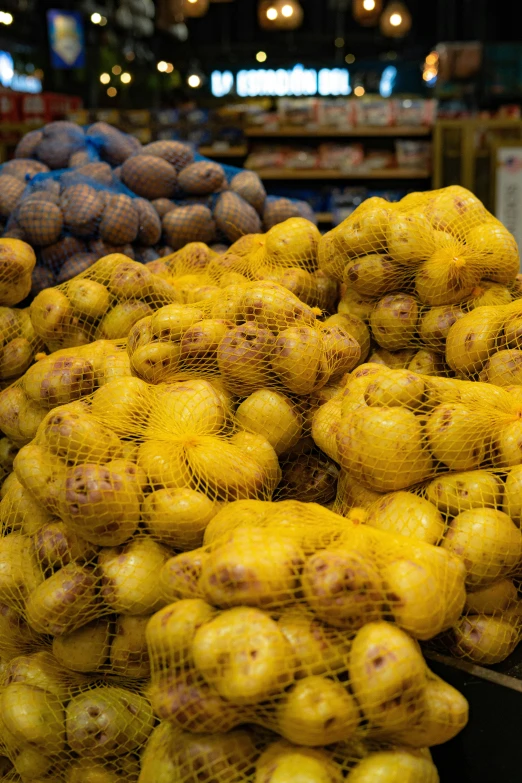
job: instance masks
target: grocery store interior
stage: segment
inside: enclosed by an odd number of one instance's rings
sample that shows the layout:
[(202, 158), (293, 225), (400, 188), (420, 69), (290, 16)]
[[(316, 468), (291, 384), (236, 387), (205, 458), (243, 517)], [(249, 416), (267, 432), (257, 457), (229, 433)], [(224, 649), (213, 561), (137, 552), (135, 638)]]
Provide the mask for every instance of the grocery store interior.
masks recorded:
[(522, 265), (522, 41), (518, 1), (496, 0), (0, 0), (0, 783), (521, 783), (522, 760)]

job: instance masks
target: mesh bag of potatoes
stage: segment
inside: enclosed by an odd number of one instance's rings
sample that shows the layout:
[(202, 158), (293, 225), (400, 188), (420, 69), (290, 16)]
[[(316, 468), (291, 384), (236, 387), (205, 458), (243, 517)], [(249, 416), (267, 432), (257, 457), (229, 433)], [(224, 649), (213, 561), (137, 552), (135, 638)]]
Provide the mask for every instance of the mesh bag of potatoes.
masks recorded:
[(352, 369), (359, 362), (361, 349), (355, 337), (338, 324), (322, 323), (317, 318), (318, 310), (307, 305), (279, 283), (260, 281), (227, 286), (214, 298), (189, 305), (169, 305), (140, 320), (130, 329), (127, 346), (133, 372), (146, 380), (156, 383), (190, 375), (196, 376), (219, 377), (228, 389), (243, 396), (263, 387), (276, 387), (296, 395), (310, 394)]
[(157, 718), (171, 722), (177, 729), (198, 734), (224, 733), (248, 722), (264, 727), (297, 744), (316, 747), (368, 736), (419, 746), (438, 744), (455, 735), (467, 723), (466, 699), (429, 672), (416, 639), (428, 639), (453, 625), (461, 614), (465, 599), (465, 567), (458, 557), (441, 549), (350, 522), (320, 506), (292, 501), (270, 504), (257, 501), (238, 501), (219, 511), (206, 527), (203, 548), (172, 557), (164, 566), (159, 578), (168, 604), (150, 618), (146, 631), (153, 677), (147, 691)]
[(319, 268), (342, 283), (344, 289), (337, 311), (357, 315), (368, 323), (376, 348), (376, 360), (391, 366), (407, 368), (434, 375), (449, 371), (444, 358), (446, 337), (451, 326), (468, 312), (479, 306), (508, 303), (520, 296), (519, 255), (514, 237), (489, 213), (475, 196), (459, 185), (436, 191), (410, 194), (394, 204), (373, 197), (362, 203), (345, 221), (322, 237), (319, 244)]
[[(17, 239), (4, 238), (0, 240), (0, 307), (7, 307), (17, 305), (29, 294), (31, 287), (31, 275), (35, 265), (36, 259), (33, 249), (26, 243)], [(0, 337), (4, 336), (0, 331)]]
[(341, 742), (324, 749), (303, 746), (281, 739), (267, 731), (254, 730), (250, 727), (244, 727), (225, 733), (211, 734), (188, 734), (168, 722), (162, 722), (153, 730), (142, 757), (140, 783), (199, 783), (205, 781), (220, 783), (340, 783), (347, 779), (353, 783), (439, 783), (439, 777), (427, 748), (412, 749), (404, 746), (366, 741)]
[(42, 350), (44, 346), (43, 340), (37, 336), (34, 330), (28, 308), (22, 309), (0, 306), (0, 388), (18, 378), (30, 367), (36, 354)]

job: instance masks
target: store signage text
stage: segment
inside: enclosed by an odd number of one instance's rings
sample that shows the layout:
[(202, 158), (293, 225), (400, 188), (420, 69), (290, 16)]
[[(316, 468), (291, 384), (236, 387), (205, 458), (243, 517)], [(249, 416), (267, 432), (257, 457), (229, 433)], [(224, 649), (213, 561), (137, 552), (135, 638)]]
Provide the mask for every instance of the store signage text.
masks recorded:
[(322, 96), (345, 96), (351, 93), (349, 70), (341, 68), (325, 68), (318, 70), (306, 68), (299, 64), (290, 69), (261, 69), (241, 70), (235, 75), (230, 71), (214, 71), (211, 75), (211, 92), (216, 97), (222, 97), (235, 91), (239, 97), (286, 96), (313, 96), (318, 94)]
[(13, 58), (9, 52), (0, 51), (0, 84), (6, 88), (10, 88), (15, 91), (30, 93), (40, 93), (42, 90), (42, 85), (40, 80), (33, 76), (22, 75), (15, 72)]

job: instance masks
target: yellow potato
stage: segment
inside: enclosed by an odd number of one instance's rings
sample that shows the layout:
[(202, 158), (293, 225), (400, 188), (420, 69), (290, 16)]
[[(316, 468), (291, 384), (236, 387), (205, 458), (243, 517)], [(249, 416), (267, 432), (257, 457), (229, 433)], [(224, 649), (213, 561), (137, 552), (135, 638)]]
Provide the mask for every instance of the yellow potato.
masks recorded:
[(176, 488), (195, 487), (193, 475), (187, 463), (184, 451), (178, 442), (172, 442), (156, 440), (144, 441), (139, 447), (137, 457), (137, 464), (145, 473), (148, 483), (159, 487)]
[(518, 349), (510, 349), (506, 350), (500, 350), (492, 355), (485, 363), (479, 377), (481, 381), (493, 384), (502, 387), (507, 387), (511, 385), (520, 385), (522, 382), (522, 351)]
[(435, 244), (434, 233), (426, 217), (420, 212), (415, 213), (394, 215), (387, 228), (386, 240), (389, 254), (394, 261), (407, 267), (414, 267), (427, 258), (433, 251)]
[(448, 403), (439, 406), (433, 410), (426, 422), (426, 430), (430, 448), (436, 460), (440, 461), (452, 471), (467, 471), (478, 468), (485, 458), (486, 454), (485, 434), (491, 419), (491, 415), (480, 410), (472, 411), (466, 405), (459, 403)]
[(472, 588), (487, 585), (497, 581), (515, 570), (522, 560), (522, 533), (505, 513), (490, 508), (475, 508), (461, 513), (452, 520), (441, 546), (463, 558), (467, 572), (467, 585)]
[(439, 783), (439, 778), (437, 770), (430, 757), (423, 756), (410, 749), (379, 750), (371, 753), (350, 771), (350, 783), (400, 783)]
[(138, 780), (135, 775), (125, 777), (125, 772), (120, 765), (119, 770), (123, 775), (118, 774), (118, 770), (112, 769), (105, 765), (89, 762), (83, 760), (73, 764), (68, 768), (65, 779), (66, 783), (120, 783), (124, 780), (128, 780), (130, 783), (134, 783)]
[(388, 370), (378, 374), (374, 377), (366, 388), (364, 398), (367, 405), (375, 407), (403, 407), (415, 410), (423, 404), (425, 391), (425, 383), (421, 377), (407, 370)]
[(79, 356), (75, 357), (65, 355), (57, 356), (51, 355), (41, 360), (28, 369), (23, 378), (22, 383), (23, 388), (29, 399), (49, 408), (68, 403), (92, 392), (95, 384), (95, 372), (93, 363), (86, 358)]
[(392, 222), (392, 209), (390, 203), (379, 197), (372, 197), (361, 203), (353, 213), (334, 229), (320, 239), (318, 253), (319, 267), (334, 276), (335, 266), (331, 260), (331, 255), (342, 258), (359, 256), (384, 250), (386, 246), (387, 232)]
[(60, 504), (60, 515), (69, 527), (92, 543), (108, 546), (116, 546), (129, 539), (136, 529), (140, 516), (140, 489), (119, 471), (109, 469), (108, 466), (86, 463), (69, 470), (66, 475), (64, 496), (59, 498)]
[(202, 544), (205, 528), (216, 512), (216, 504), (201, 492), (186, 488), (184, 489), (160, 489), (154, 491), (146, 497), (142, 510), (142, 516), (151, 535), (161, 542), (182, 550), (193, 550)]
[(368, 408), (355, 411), (342, 418), (338, 433), (337, 442), (340, 466), (355, 479), (375, 490), (385, 492), (406, 488), (428, 478), (433, 468), (431, 456), (426, 448), (420, 422), (412, 412), (401, 408)]
[(30, 646), (34, 646), (38, 639), (21, 614), (16, 611), (5, 603), (0, 603), (0, 650), (2, 656), (11, 657), (18, 654)]
[(481, 201), (467, 189), (461, 186), (453, 185), (439, 190), (429, 196), (429, 200), (425, 207), (426, 213), (434, 227), (440, 231), (449, 232), (456, 235), (467, 234), (473, 226), (483, 223), (488, 220), (488, 215)]
[[(205, 316), (202, 309), (178, 304), (169, 304), (159, 309), (152, 314), (150, 324), (151, 336), (156, 339), (167, 340), (173, 342), (180, 341), (187, 330), (197, 322), (203, 320)], [(219, 316), (212, 316), (215, 318)]]
[[(474, 508), (495, 508), (501, 504), (504, 486), (500, 478), (492, 473), (482, 470), (473, 471), (443, 475), (430, 482), (426, 488), (426, 498), (442, 512), (456, 517), (460, 512)], [(503, 508), (505, 512), (511, 515), (507, 509)]]
[(296, 444), (302, 435), (302, 423), (301, 418), (296, 408), (287, 397), (280, 393), (269, 389), (260, 389), (249, 396), (237, 407), (236, 416), (239, 424), (246, 429), (255, 433), (262, 434), (271, 444), (278, 455), (286, 451)]
[(0, 522), (4, 532), (21, 532), (27, 535), (31, 535), (50, 522), (53, 518), (50, 512), (42, 506), (20, 482), (13, 471), (1, 486), (4, 493), (0, 506)]
[(508, 609), (517, 602), (517, 598), (518, 594), (517, 589), (511, 579), (504, 579), (473, 592), (467, 594), (465, 608), (469, 614), (494, 614)]
[(99, 323), (96, 332), (96, 338), (111, 340), (126, 338), (132, 326), (141, 319), (152, 313), (151, 307), (147, 303), (132, 299), (115, 304), (110, 310), (108, 310)]
[(30, 316), (36, 334), (44, 340), (51, 340), (60, 338), (73, 323), (73, 308), (68, 297), (56, 288), (46, 288), (35, 297), (30, 306)]
[(228, 385), (239, 384), (242, 394), (247, 394), (253, 387), (265, 385), (269, 377), (270, 363), (275, 338), (271, 331), (254, 322), (248, 322), (229, 330), (219, 345), (217, 351), (218, 366), (221, 374), (226, 380)]
[(382, 580), (370, 552), (359, 546), (351, 547), (346, 546), (321, 550), (309, 557), (302, 572), (301, 583), (304, 597), (309, 607), (320, 619), (335, 627), (350, 629), (355, 629), (382, 617), (384, 596)]
[(44, 755), (49, 756), (61, 751), (65, 745), (64, 721), (65, 715), (63, 706), (59, 699), (50, 693), (21, 682), (12, 682), (4, 688), (0, 697), (0, 709), (2, 716), (2, 720), (10, 734), (14, 737), (16, 741), (25, 745), (29, 745)]
[(500, 431), (492, 440), (493, 449), (492, 462), (494, 467), (504, 467), (519, 466), (522, 462), (522, 421), (517, 418), (515, 420), (503, 426)]
[(256, 764), (255, 783), (341, 783), (344, 779), (340, 768), (325, 751), (296, 746), (281, 740), (271, 744), (260, 757)]
[(150, 676), (150, 663), (146, 640), (146, 628), (150, 616), (140, 617), (125, 615), (120, 615), (116, 622), (115, 635), (110, 648), (110, 669), (112, 673), (131, 678), (144, 678)]
[(383, 497), (381, 493), (375, 492), (361, 484), (352, 478), (349, 473), (341, 470), (338, 481), (337, 488), (337, 493), (334, 510), (343, 516), (347, 517), (352, 509), (357, 508), (364, 510), (369, 508)]
[(326, 366), (326, 371), (330, 381), (352, 370), (357, 364), (361, 357), (361, 350), (359, 345), (355, 339), (340, 325), (323, 324), (321, 328), (321, 338), (323, 349), (323, 356), (322, 361)]
[(508, 515), (518, 527), (522, 527), (522, 466), (516, 466), (511, 468), (506, 478), (504, 489), (504, 498), (502, 506), (502, 511)]
[(92, 620), (101, 612), (97, 592), (97, 576), (93, 569), (71, 563), (57, 571), (40, 584), (29, 596), (26, 603), (26, 614), (29, 625), (38, 633), (49, 633), (56, 636), (71, 632)]
[(466, 242), (472, 251), (479, 256), (484, 276), (490, 280), (506, 285), (512, 283), (519, 271), (520, 261), (517, 245), (513, 236), (500, 222), (491, 220), (482, 222), (469, 230), (466, 236)]
[(144, 381), (134, 377), (127, 377), (123, 378), (115, 378), (96, 390), (92, 398), (91, 405), (92, 414), (101, 422), (109, 427), (119, 434), (127, 435), (135, 431), (137, 427), (143, 426), (147, 420), (151, 404), (150, 388)]
[(309, 676), (295, 684), (277, 707), (277, 731), (286, 739), (307, 746), (318, 746), (349, 740), (356, 731), (360, 718), (359, 710), (356, 701), (345, 686), (338, 682), (321, 676)]
[(466, 303), (469, 309), (479, 306), (493, 306), (509, 304), (513, 299), (512, 293), (507, 286), (487, 280), (481, 280), (479, 284), (475, 287)]
[(364, 361), (368, 355), (370, 348), (370, 334), (368, 328), (362, 319), (354, 315), (338, 312), (324, 320), (324, 326), (339, 325), (349, 334), (353, 336), (360, 346), (361, 353), (360, 360)]
[(454, 323), (464, 317), (464, 313), (457, 305), (444, 305), (427, 309), (421, 316), (419, 326), (419, 336), (423, 343), (429, 348), (440, 353), (444, 352), (446, 347), (446, 340), (449, 332)]
[(412, 357), (407, 367), (411, 371), (419, 374), (431, 376), (437, 376), (445, 371), (444, 361), (443, 356), (432, 351), (421, 349)]
[(180, 344), (172, 344), (168, 343), (154, 342), (136, 349), (132, 354), (131, 361), (132, 367), (139, 377), (151, 383), (156, 384), (169, 380), (174, 377), (181, 361), (181, 348)]
[(199, 486), (203, 484), (208, 495), (213, 498), (229, 501), (253, 497), (268, 497), (270, 493), (270, 484), (272, 477), (252, 455), (245, 452), (232, 442), (211, 436), (201, 436), (194, 439), (185, 450), (187, 462), (191, 472)]
[(350, 646), (343, 631), (339, 631), (320, 620), (312, 614), (306, 613), (300, 608), (289, 608), (282, 613), (278, 620), (278, 624), (284, 636), (291, 645), (296, 664), (296, 678), (309, 677), (313, 675), (328, 674), (346, 671)]
[(291, 601), (298, 584), (298, 572), (303, 556), (299, 548), (288, 538), (283, 535), (275, 535), (259, 529), (240, 528), (230, 533), (224, 541), (213, 550), (203, 564), (199, 586), (208, 602), (217, 606), (226, 607), (241, 605), (254, 606), (280, 606)]
[(258, 527), (260, 522), (266, 518), (267, 514), (267, 505), (261, 501), (257, 500), (240, 500), (232, 504), (225, 504), (218, 512), (210, 522), (205, 531), (204, 540), (205, 547), (211, 545), (238, 527)]
[(203, 319), (187, 329), (181, 339), (181, 351), (180, 356), (182, 361), (189, 366), (194, 366), (200, 370), (205, 359), (209, 363), (215, 360), (218, 347), (233, 325), (231, 321), (212, 319)]
[(83, 317), (91, 319), (97, 319), (104, 316), (109, 307), (110, 301), (109, 293), (106, 286), (93, 280), (81, 279), (72, 279), (67, 285), (67, 295), (76, 313)]
[(387, 295), (378, 302), (370, 317), (371, 330), (374, 338), (381, 347), (393, 351), (409, 347), (416, 332), (419, 312), (418, 305), (414, 297), (400, 293)]
[(191, 552), (183, 553), (169, 559), (162, 568), (159, 577), (161, 593), (167, 602), (181, 599), (198, 598), (203, 598), (203, 593), (199, 586), (199, 582), (203, 565), (209, 555), (202, 548)]
[(432, 307), (457, 304), (468, 298), (481, 278), (481, 269), (477, 266), (465, 245), (455, 242), (451, 242), (435, 251), (419, 268), (415, 277), (415, 288), (421, 302)]
[(445, 525), (443, 518), (435, 506), (431, 502), (411, 493), (399, 491), (390, 495), (387, 495), (369, 507), (365, 523), (376, 528), (423, 541), (430, 544), (438, 544), (444, 535)]
[(56, 636), (53, 640), (53, 654), (61, 665), (78, 672), (96, 672), (103, 666), (108, 656), (110, 647), (110, 620), (98, 620), (61, 636)]
[(294, 259), (305, 261), (313, 267), (316, 262), (319, 242), (322, 237), (317, 227), (307, 219), (294, 216), (270, 228), (265, 237), (265, 246), (266, 256), (272, 263), (288, 265), (290, 260)]
[(277, 334), (288, 327), (298, 323), (305, 325), (313, 325), (315, 321), (315, 313), (309, 306), (303, 303), (293, 294), (281, 285), (267, 281), (254, 284), (246, 289), (242, 303), (242, 319), (249, 321), (255, 320), (259, 326), (268, 329)]
[(344, 269), (343, 279), (347, 287), (353, 289), (362, 297), (375, 298), (399, 288), (405, 277), (403, 269), (394, 261), (390, 255), (381, 255), (377, 253), (373, 253), (348, 260)]
[(158, 669), (172, 669), (176, 667), (182, 667), (193, 664), (191, 649), (195, 634), (200, 627), (211, 620), (216, 614), (216, 610), (204, 601), (200, 599), (186, 599), (170, 604), (154, 614), (151, 618), (147, 618), (146, 633), (146, 639), (154, 666)]
[(454, 370), (468, 375), (479, 371), (494, 351), (497, 338), (502, 328), (503, 316), (498, 308), (478, 307), (455, 322), (448, 331), (446, 339), (446, 360), (449, 366)]
[(0, 539), (0, 593), (2, 601), (17, 607), (42, 583), (44, 578), (33, 552), (30, 539), (18, 533), (11, 533)]
[(443, 629), (446, 609), (443, 587), (443, 580), (438, 579), (436, 570), (430, 567), (430, 563), (414, 557), (408, 558), (406, 551), (405, 557), (393, 559), (381, 571), (391, 613), (397, 625), (406, 631), (415, 638), (425, 640), (432, 638)]
[(163, 440), (166, 432), (172, 436), (179, 436), (188, 433), (194, 435), (199, 433), (207, 435), (223, 431), (226, 421), (227, 410), (217, 390), (208, 381), (195, 379), (170, 384), (166, 384), (154, 390), (146, 434), (147, 438)]
[(46, 651), (25, 655), (20, 655), (10, 660), (6, 666), (4, 683), (11, 682), (17, 682), (26, 684), (44, 692), (48, 692), (62, 702), (67, 699), (71, 689), (82, 682), (80, 676), (63, 668), (52, 654)]
[(349, 287), (343, 294), (338, 304), (338, 314), (353, 316), (358, 318), (364, 322), (368, 322), (375, 307), (375, 300), (365, 298)]
[(153, 728), (154, 720), (149, 702), (142, 696), (123, 688), (108, 685), (95, 687), (73, 697), (66, 707), (66, 723), (67, 741), (71, 750), (85, 758), (103, 758), (115, 756), (123, 756), (143, 746)]
[(192, 650), (196, 667), (210, 685), (216, 688), (219, 694), (232, 704), (241, 705), (256, 704), (267, 699), (273, 694), (281, 692), (293, 681), (293, 670), (290, 646), (274, 620), (257, 608), (236, 607), (222, 613), (199, 628), (193, 642)]
[(146, 615), (158, 610), (165, 602), (161, 595), (158, 574), (169, 557), (169, 550), (149, 538), (137, 538), (127, 545), (101, 550), (98, 560), (101, 583), (101, 595), (106, 604), (119, 614)]
[(13, 339), (2, 349), (0, 349), (0, 379), (4, 380), (18, 377), (23, 374), (32, 363), (34, 354), (34, 349), (30, 342), (21, 336)]
[(77, 410), (67, 406), (57, 408), (50, 412), (44, 420), (39, 430), (41, 441), (46, 444), (52, 453), (71, 463), (83, 461), (104, 462), (121, 455), (122, 443), (113, 431), (97, 421), (87, 409)]
[(282, 473), (277, 455), (274, 449), (266, 437), (262, 435), (244, 431), (239, 431), (230, 438), (230, 443), (238, 448), (245, 454), (253, 458), (262, 469), (266, 478), (265, 482), (267, 493), (272, 492), (280, 482), (282, 477)]
[(328, 380), (329, 376), (326, 363), (323, 366), (323, 347), (320, 332), (312, 327), (304, 325), (290, 327), (280, 332), (271, 351), (271, 365), (279, 379), (287, 389), (296, 394), (308, 394)]
[(73, 532), (61, 521), (55, 520), (39, 525), (32, 537), (32, 545), (35, 556), (43, 571), (48, 568), (54, 569), (60, 568), (72, 561), (77, 562), (88, 562), (97, 556), (98, 548)]
[(510, 620), (499, 617), (480, 614), (461, 618), (453, 629), (454, 641), (452, 648), (453, 654), (466, 657), (475, 663), (484, 664), (494, 664), (502, 662), (513, 652), (520, 639), (520, 631), (518, 625)]
[(384, 622), (367, 624), (359, 630), (352, 644), (349, 667), (352, 690), (365, 716), (372, 728), (395, 731), (414, 725), (424, 708), (423, 700), (426, 683), (426, 666), (416, 643), (402, 630)]
[(368, 358), (368, 363), (382, 365), (391, 369), (407, 369), (417, 353), (414, 348), (395, 351), (389, 351), (383, 348), (378, 347), (373, 350)]

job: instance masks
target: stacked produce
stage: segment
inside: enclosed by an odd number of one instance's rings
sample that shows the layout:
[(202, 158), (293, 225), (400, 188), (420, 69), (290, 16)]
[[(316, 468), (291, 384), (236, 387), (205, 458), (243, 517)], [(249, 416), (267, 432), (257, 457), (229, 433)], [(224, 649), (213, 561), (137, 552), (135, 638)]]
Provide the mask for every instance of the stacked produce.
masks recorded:
[[(453, 738), (467, 724), (467, 701), (429, 670), (420, 644), (483, 663), (502, 661), (516, 646), (522, 631), (518, 581), (522, 575), (522, 387), (479, 382), (491, 357), (478, 347), (482, 364), (468, 372), (473, 381), (449, 377), (466, 375), (464, 350), (484, 341), (489, 350), (516, 349), (516, 300), (495, 310), (496, 335), (460, 326), (479, 313), (479, 297), (517, 298), (518, 256), (511, 235), (465, 190), (418, 194), (394, 206), (372, 199), (339, 228), (322, 238), (312, 223), (295, 216), (263, 234), (230, 237), (234, 244), (222, 254), (197, 241), (144, 265), (114, 252), (63, 284), (43, 290), (26, 311), (6, 306), (6, 323), (18, 318), (39, 342), (38, 360), (0, 394), (0, 770), (7, 780), (64, 783), (437, 783), (428, 748)], [(374, 268), (380, 281), (366, 301), (349, 285), (358, 262), (369, 287)], [(461, 315), (439, 322), (438, 309), (455, 308)]]
[(173, 141), (157, 141), (143, 146), (134, 138), (103, 122), (96, 123), (85, 130), (73, 123), (60, 121), (48, 124), (41, 130), (29, 132), (19, 143), (14, 158), (0, 168), (0, 220), (5, 221), (4, 236), (29, 241), (38, 251), (40, 272), (35, 276), (35, 290), (71, 278), (105, 255), (118, 251), (143, 262), (167, 255), (193, 241), (231, 243), (244, 235), (261, 231), (294, 216), (314, 217), (307, 205), (285, 199), (267, 198), (262, 182), (255, 173), (221, 165), (195, 154), (189, 145)]
[(368, 199), (346, 220), (323, 237), (319, 247), (319, 268), (345, 285), (346, 290), (339, 304), (339, 312), (357, 315), (369, 324), (375, 347), (372, 359), (396, 368), (407, 368), (425, 374), (445, 374), (456, 368), (445, 361), (445, 345), (449, 329), (466, 313), (481, 305), (508, 303), (520, 296), (518, 250), (513, 236), (486, 210), (478, 199), (462, 187), (454, 186), (437, 191), (410, 194), (394, 205), (378, 198)]

